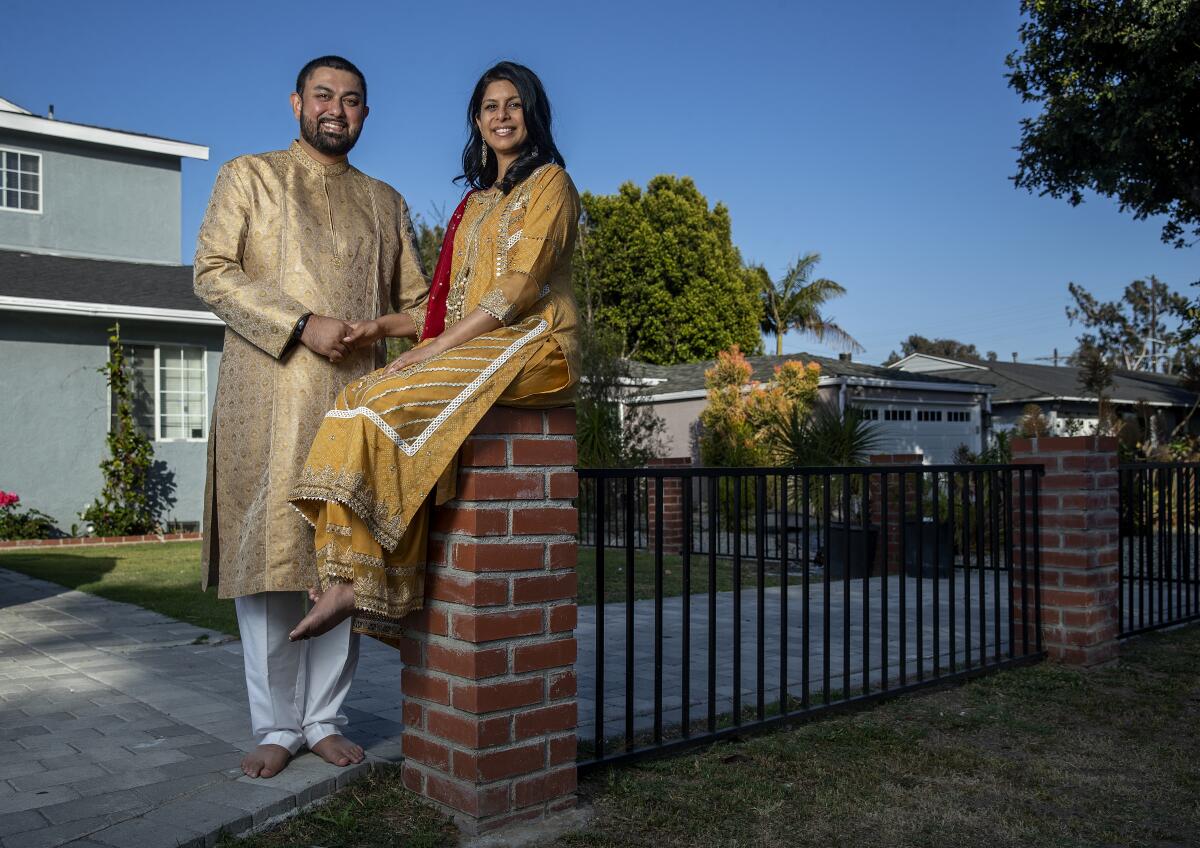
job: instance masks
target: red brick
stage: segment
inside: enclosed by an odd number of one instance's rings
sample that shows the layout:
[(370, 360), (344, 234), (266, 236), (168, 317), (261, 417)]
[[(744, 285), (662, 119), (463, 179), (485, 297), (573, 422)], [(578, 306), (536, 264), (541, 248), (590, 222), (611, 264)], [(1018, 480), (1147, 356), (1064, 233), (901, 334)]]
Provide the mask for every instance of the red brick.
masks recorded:
[(577, 722), (577, 705), (575, 701), (516, 713), (513, 735), (517, 740), (575, 729)]
[(559, 534), (575, 534), (578, 529), (578, 514), (575, 508), (541, 507), (539, 508), (512, 509), (512, 531), (514, 535)]
[(516, 466), (574, 466), (577, 461), (577, 446), (575, 440), (561, 439), (526, 439), (514, 438), (512, 442), (512, 464)]
[(561, 698), (574, 696), (577, 691), (577, 679), (574, 671), (565, 672), (551, 675), (550, 680), (549, 694), (548, 696), (550, 700), (556, 700)]
[(548, 765), (552, 766), (575, 761), (577, 754), (577, 735), (573, 732), (564, 736), (550, 739), (549, 744), (549, 758)]
[(453, 695), (453, 704), (456, 708), (473, 713), (480, 714), (541, 703), (544, 696), (544, 681), (539, 677), (500, 683), (465, 683), (455, 685)]
[(522, 775), (544, 768), (545, 764), (544, 746), (540, 743), (471, 756), (463, 757), (461, 768), (459, 756), (455, 756), (455, 774), (465, 779), (486, 782)]
[(466, 501), (511, 500), (540, 500), (546, 497), (544, 474), (533, 472), (483, 471), (465, 471), (459, 474), (457, 498)]
[(423, 726), (424, 708), (418, 703), (405, 699), (402, 710), (404, 723), (407, 729), (419, 729)]
[(423, 666), (423, 642), (417, 640), (407, 636), (403, 636), (398, 639), (401, 659), (402, 663), (406, 666), (415, 667), (419, 667)]
[(577, 788), (577, 769), (573, 766), (550, 771), (541, 775), (517, 781), (514, 786), (515, 807), (519, 808), (547, 802), (575, 792)]
[(1042, 488), (1049, 490), (1084, 490), (1092, 488), (1094, 479), (1092, 475), (1075, 473), (1063, 473), (1059, 474), (1047, 474), (1041, 483)]
[(452, 563), (457, 569), (473, 572), (532, 570), (543, 568), (545, 546), (539, 543), (527, 544), (518, 544), (505, 542), (497, 544), (466, 543), (457, 543), (453, 548)]
[(445, 565), (448, 546), (443, 538), (435, 538), (431, 537), (428, 542), (427, 547), (427, 565), (432, 566)]
[(513, 673), (520, 673), (564, 666), (573, 664), (577, 657), (577, 642), (573, 637), (539, 644), (517, 646), (514, 650), (513, 659)]
[(508, 531), (508, 510), (466, 507), (438, 507), (435, 511), (433, 522), (433, 531), (441, 533), (464, 533), (476, 536), (488, 536), (505, 535)]
[(489, 719), (482, 719), (432, 710), (428, 710), (426, 718), (429, 733), (468, 748), (478, 749), (509, 743), (511, 719), (507, 716)]
[(426, 651), (427, 667), (431, 670), (471, 679), (480, 679), (503, 674), (507, 671), (507, 651), (503, 649), (478, 650), (472, 649), (457, 651), (438, 644), (429, 644)]
[(475, 427), (473, 434), (541, 434), (543, 430), (543, 412), (535, 410), (528, 410), (497, 406), (492, 408)]
[(426, 794), (429, 798), (455, 810), (473, 817), (484, 817), (510, 811), (507, 786), (483, 789), (435, 774), (429, 774), (426, 778)]
[(548, 561), (550, 569), (576, 568), (578, 560), (578, 544), (574, 542), (565, 542), (548, 545)]
[(1049, 589), (1043, 589), (1041, 593), (1043, 606), (1052, 606), (1080, 608), (1096, 606), (1099, 601), (1101, 592), (1085, 590), (1073, 591)]
[(470, 438), (463, 444), (460, 456), (460, 464), (464, 467), (490, 467), (507, 465), (507, 453), (506, 440), (499, 438)]
[(425, 606), (426, 607), (407, 616), (403, 620), (405, 628), (411, 630), (445, 637), (448, 633), (448, 616), (446, 610), (438, 607)]
[(523, 610), (492, 613), (469, 613), (455, 614), (453, 624), (453, 633), (455, 637), (476, 643), (540, 634), (543, 630), (541, 609), (527, 609)]
[(410, 668), (402, 668), (401, 673), (401, 691), (405, 696), (417, 698), (443, 704), (449, 704), (449, 684), (445, 677), (432, 675)]
[(450, 750), (444, 746), (415, 733), (405, 732), (402, 737), (402, 750), (405, 757), (444, 771), (449, 770), (450, 760)]
[(429, 569), (426, 574), (425, 583), (426, 596), (435, 600), (477, 607), (495, 606), (507, 603), (508, 597), (508, 581), (504, 579), (473, 577), (452, 574), (442, 569)]
[(553, 633), (566, 632), (573, 630), (577, 623), (577, 609), (574, 603), (556, 606), (549, 609), (549, 631)]
[(405, 762), (402, 767), (402, 780), (405, 787), (409, 790), (420, 795), (424, 795), (424, 773), (409, 762)]
[(574, 599), (577, 589), (577, 576), (574, 570), (543, 575), (527, 577), (517, 577), (513, 579), (513, 604), (542, 603), (555, 600)]
[(572, 407), (550, 409), (546, 415), (548, 433), (574, 436), (576, 432), (576, 410)]
[(578, 497), (579, 491), (578, 475), (574, 472), (555, 472), (550, 474), (549, 491), (549, 497), (553, 499), (572, 499)]
[(1090, 628), (1100, 624), (1108, 624), (1112, 622), (1116, 614), (1115, 608), (1107, 607), (1078, 610), (1074, 609), (1062, 609), (1062, 624), (1069, 628)]

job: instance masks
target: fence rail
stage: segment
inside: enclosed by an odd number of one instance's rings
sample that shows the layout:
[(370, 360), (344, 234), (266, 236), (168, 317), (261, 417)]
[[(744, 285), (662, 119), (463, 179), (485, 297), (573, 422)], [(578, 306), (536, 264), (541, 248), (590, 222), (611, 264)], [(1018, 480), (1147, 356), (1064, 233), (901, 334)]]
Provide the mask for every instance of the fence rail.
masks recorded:
[(579, 647), (581, 769), (707, 741), (750, 727), (783, 721), (1041, 657), (1038, 497), (1040, 466), (914, 466), (791, 469), (657, 468), (580, 470), (581, 537)]
[(1124, 637), (1200, 619), (1200, 463), (1140, 463), (1120, 465), (1119, 470), (1119, 585), (1118, 600), (1119, 636)]

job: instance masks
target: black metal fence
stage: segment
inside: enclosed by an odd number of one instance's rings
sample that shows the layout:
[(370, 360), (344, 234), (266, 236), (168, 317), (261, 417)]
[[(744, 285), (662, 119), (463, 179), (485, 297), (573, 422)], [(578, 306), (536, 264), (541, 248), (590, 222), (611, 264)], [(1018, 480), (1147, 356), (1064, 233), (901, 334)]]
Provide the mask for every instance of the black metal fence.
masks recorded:
[(580, 469), (582, 528), (579, 564), (579, 724), (581, 769), (708, 741), (754, 726), (763, 726), (1041, 658), (1038, 499), (1040, 466), (917, 466), (808, 469), (731, 469), (691, 468)]
[(1140, 463), (1119, 466), (1119, 582), (1118, 605), (1121, 637), (1193, 621), (1200, 616), (1200, 463)]

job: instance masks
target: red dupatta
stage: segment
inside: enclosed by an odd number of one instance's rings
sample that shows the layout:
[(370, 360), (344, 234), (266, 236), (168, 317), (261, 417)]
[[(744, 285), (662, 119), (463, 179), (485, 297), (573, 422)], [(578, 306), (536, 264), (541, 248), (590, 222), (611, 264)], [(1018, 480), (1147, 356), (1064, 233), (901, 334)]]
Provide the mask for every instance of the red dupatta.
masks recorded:
[(428, 298), (425, 322), (418, 341), (423, 341), (440, 335), (444, 330), (455, 234), (463, 216), (467, 203), (473, 191), (469, 191), (455, 210), (448, 223), (434, 273)]

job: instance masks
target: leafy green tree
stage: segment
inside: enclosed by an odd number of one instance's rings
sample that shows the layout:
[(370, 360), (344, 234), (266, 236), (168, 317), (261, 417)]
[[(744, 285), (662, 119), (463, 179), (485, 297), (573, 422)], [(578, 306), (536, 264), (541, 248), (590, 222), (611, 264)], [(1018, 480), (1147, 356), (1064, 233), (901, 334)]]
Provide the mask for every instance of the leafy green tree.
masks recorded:
[(1197, 352), (1190, 339), (1188, 322), (1189, 300), (1152, 275), (1146, 280), (1136, 280), (1127, 285), (1119, 301), (1100, 302), (1081, 285), (1070, 283), (1068, 289), (1075, 303), (1065, 309), (1068, 320), (1090, 330), (1078, 338), (1080, 348), (1073, 358), (1074, 364), (1083, 365), (1082, 354), (1100, 356), (1120, 369), (1176, 374), (1188, 358), (1195, 358)]
[(846, 294), (846, 289), (838, 283), (825, 278), (812, 279), (815, 267), (820, 261), (820, 253), (810, 252), (798, 258), (778, 281), (773, 281), (762, 266), (751, 269), (758, 276), (763, 306), (762, 331), (776, 338), (776, 355), (783, 356), (783, 335), (793, 329), (806, 333), (822, 344), (827, 342), (848, 352), (860, 352), (864, 350), (861, 344), (829, 317), (822, 314), (822, 308), (830, 299)]
[(691, 179), (663, 175), (653, 178), (644, 190), (628, 182), (613, 195), (582, 195), (584, 217), (575, 257), (576, 294), (588, 321), (615, 328), (621, 335), (623, 357), (665, 365), (714, 359), (718, 352), (736, 344), (751, 353), (762, 352), (762, 340), (759, 330), (762, 309), (758, 274), (746, 268), (732, 240), (729, 210), (721, 203), (711, 207)]
[(1165, 214), (1162, 240), (1181, 247), (1200, 234), (1200, 136), (1196, 105), (1200, 100), (1200, 5), (1193, 0), (1022, 0), (1021, 48), (1007, 57), (1009, 85), (1028, 103), (1040, 105), (1042, 113), (1022, 120), (1016, 186), (1080, 204), (1088, 190), (1112, 198), (1138, 219)]
[(155, 531), (158, 525), (149, 493), (151, 486), (150, 477), (153, 465), (153, 448), (147, 436), (137, 427), (133, 413), (132, 374), (121, 341), (119, 323), (109, 329), (109, 360), (99, 371), (104, 374), (115, 405), (115, 420), (106, 438), (109, 456), (99, 464), (105, 479), (101, 494), (82, 514), (82, 520), (91, 523), (94, 534), (102, 536), (139, 535)]
[(648, 404), (621, 404), (636, 393), (629, 362), (620, 356), (621, 337), (615, 330), (585, 323), (581, 333), (582, 372), (576, 402), (579, 463), (581, 467), (639, 467), (663, 453), (662, 439), (665, 423)]
[[(975, 345), (965, 343), (952, 339), (930, 339), (917, 334), (913, 334), (901, 342), (901, 350), (898, 355), (894, 350), (883, 364), (890, 365), (911, 354), (920, 353), (951, 359), (971, 361), (982, 359)], [(988, 351), (988, 361), (996, 361), (996, 356), (994, 352)]]

